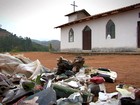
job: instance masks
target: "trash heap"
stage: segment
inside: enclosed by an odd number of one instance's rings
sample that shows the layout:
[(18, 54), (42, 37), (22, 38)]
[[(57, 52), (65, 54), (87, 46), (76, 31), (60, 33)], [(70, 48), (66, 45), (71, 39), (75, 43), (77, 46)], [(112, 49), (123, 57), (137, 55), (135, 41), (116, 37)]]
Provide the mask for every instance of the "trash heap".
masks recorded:
[(82, 56), (78, 56), (72, 61), (70, 61), (62, 57), (58, 58), (57, 61), (57, 67), (55, 70), (51, 70), (45, 67), (41, 64), (39, 60), (33, 61), (21, 55), (0, 54), (0, 94), (1, 104), (4, 105), (140, 105), (140, 89), (126, 84), (120, 84), (116, 86), (116, 92), (110, 93), (106, 93), (106, 88), (104, 84), (106, 82), (114, 83), (115, 82), (117, 78), (117, 74), (116, 72), (106, 68), (98, 68), (88, 67), (84, 66), (85, 60)]

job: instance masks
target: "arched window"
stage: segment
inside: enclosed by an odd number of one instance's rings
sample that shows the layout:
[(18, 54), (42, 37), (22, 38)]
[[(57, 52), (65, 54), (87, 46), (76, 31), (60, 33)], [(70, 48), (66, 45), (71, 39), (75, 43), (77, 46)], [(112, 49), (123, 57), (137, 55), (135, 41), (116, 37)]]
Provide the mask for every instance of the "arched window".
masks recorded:
[(110, 35), (111, 40), (112, 39), (116, 38), (115, 37), (115, 25), (113, 21), (111, 20), (109, 20), (106, 25), (106, 37), (107, 39)]
[(74, 42), (74, 32), (72, 28), (69, 30), (69, 42)]

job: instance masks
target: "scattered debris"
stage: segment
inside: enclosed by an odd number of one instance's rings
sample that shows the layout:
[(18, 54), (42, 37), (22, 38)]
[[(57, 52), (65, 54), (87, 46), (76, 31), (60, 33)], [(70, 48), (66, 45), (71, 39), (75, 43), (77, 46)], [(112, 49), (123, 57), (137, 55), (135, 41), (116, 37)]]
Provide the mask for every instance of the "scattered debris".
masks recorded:
[(116, 90), (118, 91), (119, 95), (118, 96), (120, 97), (118, 97), (120, 101), (121, 105), (140, 105), (140, 89), (138, 88), (136, 88), (130, 85), (124, 84), (120, 84), (116, 86)]
[[(116, 91), (118, 92), (108, 93), (106, 92), (106, 88), (104, 84), (106, 82), (113, 83), (116, 81), (117, 77), (117, 73), (107, 68), (100, 68), (86, 67), (84, 66), (85, 60), (82, 56), (79, 56), (75, 57), (73, 61), (68, 60), (63, 57), (58, 58), (57, 61), (57, 66), (56, 71), (52, 71), (42, 65), (41, 64), (39, 60), (33, 61), (21, 55), (0, 54), (0, 88), (1, 104), (8, 105), (12, 105), (10, 104), (17, 105), (82, 105), (86, 103), (86, 104), (93, 105), (140, 105), (140, 89), (134, 88), (133, 86), (129, 86), (124, 84), (120, 84), (116, 86)], [(97, 100), (94, 99), (97, 98)]]

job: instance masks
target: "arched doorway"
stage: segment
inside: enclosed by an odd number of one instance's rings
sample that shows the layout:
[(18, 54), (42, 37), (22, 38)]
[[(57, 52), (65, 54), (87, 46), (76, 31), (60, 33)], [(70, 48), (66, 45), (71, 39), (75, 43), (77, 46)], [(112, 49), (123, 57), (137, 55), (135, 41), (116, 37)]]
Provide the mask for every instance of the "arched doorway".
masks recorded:
[(83, 50), (91, 50), (91, 30), (87, 25), (83, 30), (83, 34), (82, 32), (83, 36), (82, 34), (83, 38), (82, 36), (83, 44)]
[(138, 24), (138, 28), (137, 33), (138, 31), (137, 36), (137, 47), (140, 48), (140, 21), (138, 21), (137, 26)]

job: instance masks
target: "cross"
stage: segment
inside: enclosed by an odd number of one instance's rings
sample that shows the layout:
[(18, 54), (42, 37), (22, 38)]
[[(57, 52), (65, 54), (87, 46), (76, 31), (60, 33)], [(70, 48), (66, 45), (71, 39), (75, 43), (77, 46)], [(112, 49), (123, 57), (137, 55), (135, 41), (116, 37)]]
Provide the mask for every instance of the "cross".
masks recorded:
[(73, 6), (73, 10), (75, 13), (75, 7), (79, 7), (76, 5), (75, 6), (75, 1), (73, 1), (73, 4), (70, 4)]

